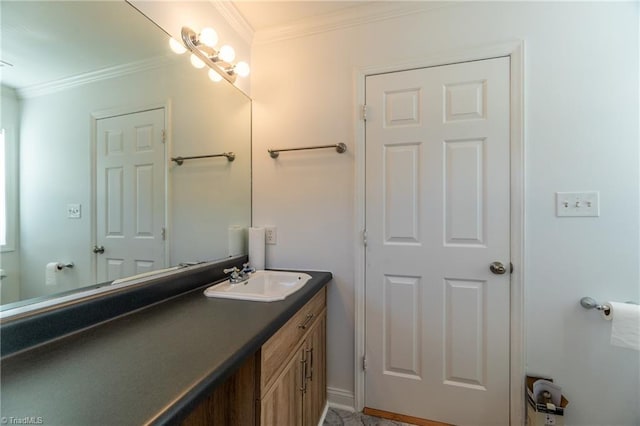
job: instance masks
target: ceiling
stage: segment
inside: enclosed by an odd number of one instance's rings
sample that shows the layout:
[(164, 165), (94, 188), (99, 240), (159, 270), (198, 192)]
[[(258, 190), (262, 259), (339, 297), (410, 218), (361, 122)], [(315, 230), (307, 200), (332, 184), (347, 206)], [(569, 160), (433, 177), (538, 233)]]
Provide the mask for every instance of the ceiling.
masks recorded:
[(288, 1), (266, 1), (237, 0), (232, 2), (256, 33), (258, 32), (287, 25), (314, 17), (338, 13), (353, 7), (363, 5), (366, 1), (328, 1), (310, 0)]
[[(19, 90), (66, 79), (98, 70), (107, 70), (122, 64), (134, 63), (142, 59), (171, 55), (166, 48), (166, 35), (139, 13), (132, 13), (132, 8), (123, 1), (2, 1), (1, 27), (2, 33), (0, 55), (0, 76), (2, 84)], [(231, 2), (253, 30), (254, 34), (306, 22), (323, 17), (334, 17), (353, 8), (391, 2), (366, 1), (333, 1), (311, 0), (285, 1), (236, 0)]]
[(150, 22), (146, 17), (136, 12), (126, 2), (102, 1), (2, 1), (0, 58), (4, 63), (0, 70), (1, 84), (18, 89), (67, 78), (138, 61), (142, 59), (171, 54), (166, 49), (167, 35)]

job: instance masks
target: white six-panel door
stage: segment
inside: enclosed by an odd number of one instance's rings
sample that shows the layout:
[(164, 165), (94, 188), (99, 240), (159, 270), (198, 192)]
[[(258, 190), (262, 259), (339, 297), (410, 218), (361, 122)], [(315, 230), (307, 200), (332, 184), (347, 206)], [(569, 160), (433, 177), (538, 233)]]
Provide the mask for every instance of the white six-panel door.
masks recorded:
[(103, 282), (151, 271), (165, 267), (165, 243), (164, 239), (165, 215), (165, 153), (162, 134), (164, 127), (165, 112), (162, 108), (101, 119), (97, 121), (96, 170), (97, 201), (96, 206), (96, 245), (104, 247), (104, 253), (97, 253), (97, 282)]
[[(509, 57), (370, 76), (366, 77), (366, 230), (366, 356), (365, 403), (366, 407), (459, 425), (505, 425), (509, 423), (509, 260)], [(508, 270), (502, 275), (493, 274), (488, 266), (497, 260)]]

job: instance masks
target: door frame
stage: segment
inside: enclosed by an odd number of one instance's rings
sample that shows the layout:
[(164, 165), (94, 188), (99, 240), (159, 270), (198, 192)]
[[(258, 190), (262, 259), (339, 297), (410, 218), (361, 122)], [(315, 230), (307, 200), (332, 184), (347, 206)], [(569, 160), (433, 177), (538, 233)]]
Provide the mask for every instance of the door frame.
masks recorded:
[(355, 225), (354, 246), (355, 258), (354, 295), (355, 299), (354, 398), (354, 407), (358, 412), (364, 408), (365, 394), (365, 376), (363, 365), (365, 351), (365, 248), (363, 243), (365, 226), (365, 123), (363, 119), (361, 106), (365, 105), (365, 77), (370, 75), (446, 65), (456, 63), (504, 57), (510, 57), (510, 240), (511, 262), (515, 271), (511, 274), (510, 301), (510, 384), (509, 418), (512, 425), (524, 424), (525, 406), (523, 392), (525, 380), (524, 292), (525, 267), (524, 263), (525, 213), (524, 207), (525, 183), (524, 105), (524, 40), (511, 40), (503, 43), (486, 45), (441, 53), (406, 62), (379, 65), (354, 69), (353, 76), (355, 86), (354, 99), (356, 110), (354, 130), (355, 152)]
[[(91, 186), (90, 203), (91, 207), (90, 228), (90, 243), (88, 247), (90, 252), (97, 243), (97, 165), (97, 130), (98, 120), (118, 116), (164, 108), (165, 135), (164, 150), (164, 165), (165, 169), (164, 188), (165, 195), (164, 206), (164, 226), (166, 234), (164, 249), (164, 259), (165, 265), (169, 265), (171, 233), (170, 226), (171, 221), (169, 204), (171, 197), (171, 188), (169, 176), (170, 166), (169, 154), (172, 150), (172, 124), (170, 119), (171, 115), (171, 98), (162, 101), (136, 106), (124, 106), (95, 111), (90, 114), (90, 170)], [(91, 271), (94, 281), (97, 281), (97, 257), (91, 254)]]

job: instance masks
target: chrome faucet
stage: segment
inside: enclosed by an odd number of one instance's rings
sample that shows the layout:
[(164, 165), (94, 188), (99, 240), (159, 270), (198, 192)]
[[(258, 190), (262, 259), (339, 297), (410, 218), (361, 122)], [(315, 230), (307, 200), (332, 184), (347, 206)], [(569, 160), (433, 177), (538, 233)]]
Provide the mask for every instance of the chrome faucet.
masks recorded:
[(248, 262), (244, 264), (243, 263), (243, 268), (241, 272), (245, 274), (247, 277), (252, 273), (256, 272), (256, 269), (252, 267), (250, 267), (250, 263)]
[(240, 283), (245, 281), (249, 279), (251, 273), (255, 272), (255, 268), (251, 268), (248, 263), (242, 264), (242, 270), (235, 267), (222, 270), (225, 274), (229, 274), (229, 282), (232, 284)]

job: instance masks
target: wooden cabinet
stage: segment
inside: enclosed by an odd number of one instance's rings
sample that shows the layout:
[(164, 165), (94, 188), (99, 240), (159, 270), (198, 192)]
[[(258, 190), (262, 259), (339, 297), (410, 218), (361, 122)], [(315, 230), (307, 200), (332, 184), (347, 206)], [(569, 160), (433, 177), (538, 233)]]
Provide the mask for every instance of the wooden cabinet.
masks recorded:
[(261, 426), (298, 425), (317, 425), (326, 403), (326, 300), (325, 289), (323, 289), (282, 327), (262, 348), (260, 356), (261, 384), (260, 388), (259, 415)]
[(303, 388), (303, 425), (317, 425), (322, 414), (326, 403), (326, 310), (317, 320), (316, 324), (312, 327), (305, 342), (305, 350), (303, 366), (305, 370), (305, 380)]
[(260, 407), (260, 425), (299, 425), (303, 414), (303, 395), (300, 391), (301, 376), (303, 373), (303, 366), (301, 362), (303, 355), (303, 350), (299, 350), (294, 357), (291, 358), (278, 378), (271, 386), (269, 392), (264, 395), (259, 401)]
[(257, 375), (256, 370), (256, 355), (250, 357), (238, 368), (232, 376), (228, 378), (220, 385), (181, 422), (181, 426), (233, 425), (238, 426), (254, 426), (256, 422), (256, 415), (255, 408)]
[(256, 354), (245, 361), (241, 367), (193, 410), (182, 422), (182, 426), (230, 425), (239, 426), (314, 426), (318, 424), (326, 403), (326, 289), (323, 288), (262, 346)]

